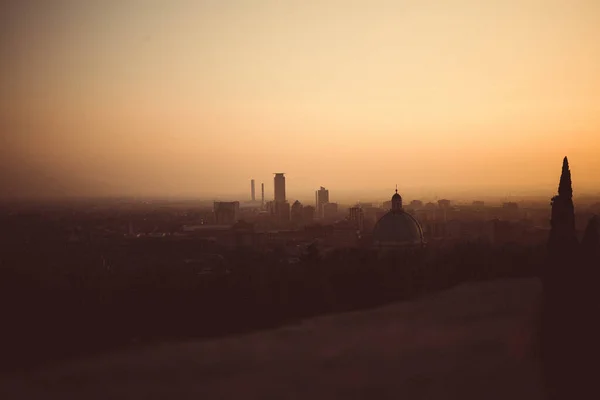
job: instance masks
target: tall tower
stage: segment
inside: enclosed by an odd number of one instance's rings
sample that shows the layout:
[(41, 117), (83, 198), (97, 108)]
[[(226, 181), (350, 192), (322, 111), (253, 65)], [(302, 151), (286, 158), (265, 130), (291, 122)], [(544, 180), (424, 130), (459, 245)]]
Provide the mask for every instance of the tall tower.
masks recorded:
[(284, 203), (286, 200), (285, 182), (285, 178), (284, 173), (275, 173), (274, 182), (274, 199), (276, 203)]
[(255, 202), (255, 181), (253, 178), (251, 181), (251, 198), (252, 202)]
[(265, 203), (264, 192), (264, 183), (261, 183), (261, 207), (264, 207)]
[(329, 191), (325, 188), (321, 186), (319, 190), (317, 191), (316, 192), (316, 209), (318, 217), (321, 218), (323, 217), (323, 211), (324, 204), (329, 203)]

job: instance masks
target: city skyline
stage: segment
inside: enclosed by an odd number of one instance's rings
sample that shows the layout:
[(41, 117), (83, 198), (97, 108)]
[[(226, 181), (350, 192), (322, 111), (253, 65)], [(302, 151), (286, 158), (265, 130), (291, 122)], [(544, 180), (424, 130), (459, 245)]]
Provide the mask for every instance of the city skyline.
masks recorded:
[[(437, 200), (449, 199), (455, 204), (471, 204), (477, 201), (483, 201), (487, 204), (500, 204), (511, 201), (522, 202), (547, 202), (548, 193), (544, 191), (516, 190), (503, 193), (483, 193), (475, 191), (445, 190), (440, 191), (432, 190), (423, 190), (423, 188), (408, 188), (399, 187), (398, 192), (407, 204), (412, 201), (433, 202), (437, 204)], [(338, 203), (351, 206), (362, 203), (374, 203), (378, 204), (388, 201), (391, 194), (397, 190), (391, 186), (370, 190), (349, 190), (334, 191), (330, 201), (329, 190), (321, 185), (319, 189), (327, 191), (327, 202)], [(286, 202), (292, 203), (297, 200), (304, 205), (315, 205), (318, 201), (318, 190), (313, 190), (312, 194), (306, 191), (299, 190), (294, 188), (294, 180), (285, 186), (286, 193), (290, 191), (294, 194), (286, 197)], [(206, 201), (218, 200), (223, 201), (236, 201), (257, 205), (258, 201), (252, 201), (251, 195), (240, 193), (201, 197), (194, 196), (185, 198)], [(581, 192), (574, 196), (582, 201), (597, 202), (600, 197), (600, 192), (592, 193)], [(275, 201), (275, 195), (274, 186), (270, 186), (265, 196), (265, 201)]]
[(473, 191), (473, 196), (521, 191), (553, 193), (555, 184), (552, 172), (555, 161), (568, 153), (576, 179), (575, 193), (598, 193), (600, 166), (600, 97), (600, 52), (595, 39), (600, 36), (600, 3), (593, 1), (493, 1), (361, 2), (322, 1), (295, 4), (270, 1), (191, 2), (85, 1), (3, 1), (0, 18), (3, 29), (0, 54), (7, 62), (0, 66), (0, 193), (4, 196), (46, 197), (77, 196), (238, 196), (251, 175), (265, 183), (273, 170), (284, 170), (295, 183), (288, 196), (298, 198), (323, 184), (336, 193), (383, 190), (397, 183), (414, 193)]
[(594, 366), (598, 360), (600, 255), (600, 0), (0, 0), (0, 279), (4, 305), (0, 365), (0, 392), (11, 398), (308, 398), (375, 398), (542, 399), (599, 398)]

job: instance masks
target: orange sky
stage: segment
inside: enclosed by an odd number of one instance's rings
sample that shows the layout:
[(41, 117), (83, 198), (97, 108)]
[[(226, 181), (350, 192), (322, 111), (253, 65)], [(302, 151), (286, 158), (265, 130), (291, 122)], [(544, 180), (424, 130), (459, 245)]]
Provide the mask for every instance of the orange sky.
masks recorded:
[(4, 60), (0, 68), (0, 189), (3, 193), (90, 195), (182, 195), (231, 197), (247, 193), (251, 177), (266, 183), (267, 198), (272, 197), (272, 172), (286, 171), (289, 198), (313, 199), (315, 189), (324, 184), (334, 194), (356, 190), (388, 193), (397, 183), (407, 198), (432, 194), (452, 196), (458, 190), (500, 194), (528, 189), (551, 195), (556, 189), (563, 155), (570, 157), (575, 193), (600, 192), (600, 2), (593, 0), (405, 0), (337, 1), (213, 0), (197, 1), (121, 0), (2, 1), (0, 12), (0, 56)]

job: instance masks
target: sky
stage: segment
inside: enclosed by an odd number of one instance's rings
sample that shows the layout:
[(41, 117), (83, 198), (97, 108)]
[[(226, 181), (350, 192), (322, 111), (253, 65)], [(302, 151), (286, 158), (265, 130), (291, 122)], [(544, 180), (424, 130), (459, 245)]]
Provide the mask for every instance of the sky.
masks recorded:
[(396, 184), (405, 197), (529, 193), (553, 195), (557, 188), (563, 156), (569, 156), (575, 193), (600, 193), (600, 2), (593, 0), (181, 0), (6, 0), (0, 3), (0, 171), (0, 196), (193, 196), (224, 199), (249, 197), (250, 179), (265, 183), (266, 199), (273, 196), (273, 172), (286, 172), (288, 197), (311, 200), (320, 185), (329, 188), (333, 202), (337, 196), (391, 196)]

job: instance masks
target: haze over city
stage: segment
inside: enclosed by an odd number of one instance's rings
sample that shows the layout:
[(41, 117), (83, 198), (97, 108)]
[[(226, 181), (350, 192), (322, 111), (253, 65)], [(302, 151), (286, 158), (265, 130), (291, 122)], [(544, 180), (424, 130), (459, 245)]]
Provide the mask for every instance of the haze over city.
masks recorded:
[(369, 193), (386, 200), (397, 183), (406, 197), (417, 197), (528, 194), (548, 195), (556, 190), (556, 160), (569, 153), (576, 194), (600, 192), (598, 173), (600, 169), (600, 45), (600, 3), (596, 1), (473, 0), (389, 1), (102, 1), (3, 1), (0, 10), (0, 55), (4, 61), (0, 67), (0, 192), (4, 196), (183, 196), (244, 198), (251, 178), (267, 184), (267, 195), (272, 196), (272, 172), (286, 172), (289, 198), (311, 199), (315, 189), (324, 184), (336, 195), (362, 199)]
[(600, 358), (600, 74), (600, 0), (8, 0), (0, 2), (0, 316), (0, 399), (328, 399), (495, 399), (562, 400), (600, 398), (596, 367)]

